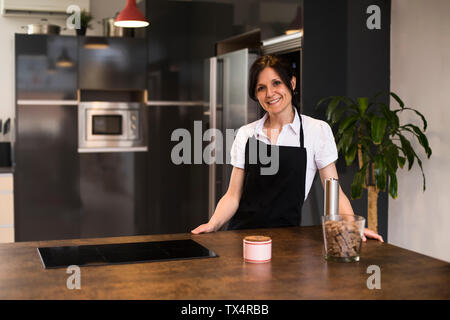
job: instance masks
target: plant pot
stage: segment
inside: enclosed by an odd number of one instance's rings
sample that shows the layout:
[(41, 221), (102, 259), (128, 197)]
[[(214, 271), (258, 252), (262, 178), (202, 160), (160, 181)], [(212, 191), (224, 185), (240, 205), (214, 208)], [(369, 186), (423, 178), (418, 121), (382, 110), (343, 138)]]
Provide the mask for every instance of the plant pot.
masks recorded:
[(80, 29), (76, 29), (76, 33), (77, 35), (82, 36), (86, 35), (87, 27), (80, 27)]

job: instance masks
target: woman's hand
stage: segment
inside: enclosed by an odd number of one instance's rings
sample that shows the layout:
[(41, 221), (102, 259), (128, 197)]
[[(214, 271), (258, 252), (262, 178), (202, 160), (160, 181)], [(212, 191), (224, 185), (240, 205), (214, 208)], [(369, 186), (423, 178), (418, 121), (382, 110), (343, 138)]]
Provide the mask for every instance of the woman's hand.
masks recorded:
[(194, 234), (207, 233), (214, 232), (215, 230), (215, 229), (214, 225), (210, 223), (206, 223), (199, 226), (190, 232)]
[(231, 175), (230, 182), (228, 189), (224, 196), (222, 197), (218, 203), (214, 213), (208, 223), (199, 226), (190, 232), (194, 234), (204, 233), (208, 233), (218, 231), (226, 222), (230, 220), (237, 210), (238, 209), (243, 187), (244, 179), (244, 169), (234, 167)]
[(370, 238), (379, 240), (380, 242), (384, 242), (382, 236), (371, 230), (366, 228), (364, 228), (363, 242), (366, 242), (368, 237), (369, 238)]

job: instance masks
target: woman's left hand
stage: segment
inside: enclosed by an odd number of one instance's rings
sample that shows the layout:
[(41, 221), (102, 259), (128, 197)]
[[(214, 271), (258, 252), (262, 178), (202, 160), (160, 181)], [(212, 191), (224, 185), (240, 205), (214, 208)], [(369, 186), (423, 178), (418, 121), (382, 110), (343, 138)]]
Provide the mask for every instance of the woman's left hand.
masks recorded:
[(363, 242), (366, 242), (368, 237), (369, 238), (370, 238), (379, 240), (380, 242), (384, 242), (382, 236), (371, 230), (366, 228), (364, 228)]

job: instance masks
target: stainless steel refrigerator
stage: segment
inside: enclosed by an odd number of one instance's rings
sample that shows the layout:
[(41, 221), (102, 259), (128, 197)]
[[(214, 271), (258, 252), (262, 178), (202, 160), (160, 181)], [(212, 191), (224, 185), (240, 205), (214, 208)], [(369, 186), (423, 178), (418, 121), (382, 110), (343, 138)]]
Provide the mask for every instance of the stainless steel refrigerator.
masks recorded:
[(222, 159), (216, 158), (214, 162), (209, 166), (209, 216), (211, 217), (214, 212), (217, 203), (227, 190), (232, 170), (232, 165), (228, 163), (231, 145), (234, 139), (227, 138), (226, 129), (232, 129), (236, 130), (248, 123), (255, 121), (258, 117), (258, 105), (248, 97), (248, 78), (249, 70), (253, 62), (257, 59), (258, 55), (254, 53), (249, 52), (249, 48), (240, 50), (210, 58), (205, 68), (209, 82), (209, 92), (206, 93), (208, 97), (209, 105), (209, 128), (220, 130), (224, 138), (222, 143), (216, 139), (215, 144), (216, 155), (220, 154), (224, 155)]

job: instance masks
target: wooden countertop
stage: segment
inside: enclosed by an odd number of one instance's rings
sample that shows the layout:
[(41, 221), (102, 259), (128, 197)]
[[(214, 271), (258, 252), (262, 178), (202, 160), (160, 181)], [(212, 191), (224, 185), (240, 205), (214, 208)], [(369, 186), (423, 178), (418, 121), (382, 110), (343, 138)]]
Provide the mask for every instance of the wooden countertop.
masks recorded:
[[(266, 299), (270, 300), (287, 299), (291, 300), (302, 299), (450, 299), (450, 264), (385, 243), (370, 240), (362, 246), (361, 261), (350, 263), (330, 262), (323, 259), (323, 241), (321, 227), (295, 227), (287, 228), (229, 231), (198, 235), (182, 234), (90, 239), (14, 243), (0, 245), (0, 299), (203, 299), (223, 300), (232, 299)], [(117, 265), (81, 267), (81, 290), (69, 290), (65, 284), (69, 276), (64, 269), (44, 269), (36, 248), (40, 246), (52, 246), (155, 241), (190, 238), (216, 252), (221, 257), (213, 258)], [(272, 262), (263, 264), (246, 264), (242, 258), (242, 240), (246, 235), (268, 235), (273, 239)], [(366, 283), (369, 275), (366, 268), (371, 265), (378, 265), (381, 269), (381, 289), (368, 290)]]

